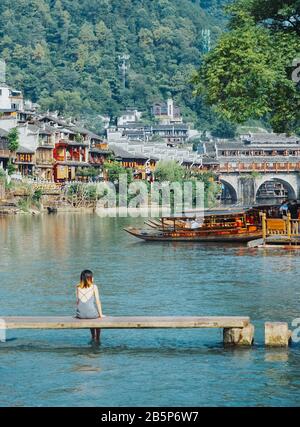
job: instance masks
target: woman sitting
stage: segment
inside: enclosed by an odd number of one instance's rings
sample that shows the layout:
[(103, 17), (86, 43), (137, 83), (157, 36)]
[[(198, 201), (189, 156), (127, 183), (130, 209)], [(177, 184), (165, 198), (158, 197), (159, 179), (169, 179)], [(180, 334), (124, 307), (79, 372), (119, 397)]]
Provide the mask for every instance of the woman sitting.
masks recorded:
[[(94, 283), (93, 273), (89, 270), (85, 270), (81, 273), (80, 282), (76, 288), (76, 292), (77, 308), (76, 317), (80, 319), (95, 319), (104, 317), (102, 311), (101, 303), (97, 286)], [(92, 340), (98, 342), (100, 341), (100, 335), (101, 331), (98, 327), (97, 329), (91, 329)]]

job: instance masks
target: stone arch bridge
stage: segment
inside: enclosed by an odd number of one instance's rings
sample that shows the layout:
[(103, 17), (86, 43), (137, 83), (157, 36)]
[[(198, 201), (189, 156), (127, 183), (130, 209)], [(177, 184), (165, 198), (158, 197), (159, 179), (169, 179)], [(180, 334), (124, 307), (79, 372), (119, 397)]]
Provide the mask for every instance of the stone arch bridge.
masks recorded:
[(271, 181), (281, 183), (284, 187), (288, 194), (289, 199), (300, 199), (300, 173), (296, 171), (295, 172), (283, 173), (266, 172), (256, 175), (243, 174), (235, 172), (222, 173), (219, 177), (220, 182), (225, 186), (230, 194), (233, 203), (240, 203), (246, 205), (251, 205), (256, 202), (259, 189), (261, 188), (264, 183)]

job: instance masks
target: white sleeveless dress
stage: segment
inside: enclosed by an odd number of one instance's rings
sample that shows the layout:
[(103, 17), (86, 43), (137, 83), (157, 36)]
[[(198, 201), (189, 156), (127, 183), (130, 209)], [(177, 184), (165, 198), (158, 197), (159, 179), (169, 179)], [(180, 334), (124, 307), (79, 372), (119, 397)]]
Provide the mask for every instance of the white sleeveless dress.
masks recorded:
[(80, 319), (94, 319), (99, 318), (99, 315), (96, 303), (95, 290), (95, 285), (93, 285), (89, 288), (83, 288), (77, 287), (77, 308), (76, 317)]

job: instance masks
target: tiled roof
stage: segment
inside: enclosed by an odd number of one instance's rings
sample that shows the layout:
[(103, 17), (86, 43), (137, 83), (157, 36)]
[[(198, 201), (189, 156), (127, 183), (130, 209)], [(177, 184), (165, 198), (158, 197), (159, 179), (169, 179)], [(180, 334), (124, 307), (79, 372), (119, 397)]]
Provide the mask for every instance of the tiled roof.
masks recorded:
[(8, 142), (5, 141), (0, 138), (0, 150), (5, 151), (9, 151), (8, 148)]
[(69, 129), (71, 128), (64, 127), (59, 130), (62, 133), (74, 135), (75, 135), (79, 132), (74, 132), (74, 130)]
[(21, 146), (20, 146), (16, 152), (18, 153), (16, 154), (34, 154), (34, 151), (31, 150), (25, 147)]
[(88, 167), (91, 165), (88, 163), (76, 161), (57, 161), (56, 164), (66, 166), (75, 166)]
[(98, 148), (91, 148), (90, 151), (90, 153), (103, 154), (110, 154), (111, 152), (110, 150), (106, 150)]
[(147, 127), (146, 130), (153, 128), (151, 129), (153, 130), (174, 130), (172, 129), (178, 130), (182, 130), (187, 131), (189, 130), (189, 126), (184, 124), (175, 124), (171, 125), (158, 125), (150, 127)]
[(1, 128), (0, 129), (0, 137), (7, 137), (8, 133), (7, 131)]
[(37, 125), (32, 124), (28, 124), (27, 123), (17, 126), (20, 127), (27, 129), (30, 132), (34, 134), (38, 134), (40, 129)]
[(36, 148), (39, 149), (52, 149), (53, 151), (54, 147), (55, 146), (47, 144), (44, 144), (40, 145)]
[(115, 156), (124, 159), (138, 159), (147, 160), (149, 157), (142, 154), (136, 153), (132, 153), (118, 146), (114, 145), (110, 145), (111, 150), (114, 152)]
[(38, 118), (40, 119), (37, 120), (41, 121), (45, 120), (45, 119), (55, 123), (61, 126), (65, 126), (67, 124), (62, 120), (61, 120), (56, 117), (49, 115), (45, 115)]
[(42, 135), (46, 135), (51, 136), (52, 134), (53, 133), (49, 131), (44, 129), (40, 129), (39, 134)]
[(246, 150), (253, 149), (252, 145), (252, 143), (250, 148), (249, 144), (246, 144), (240, 141), (232, 141), (230, 142), (217, 142), (216, 145), (218, 151), (223, 150), (240, 150), (244, 149)]
[(119, 125), (118, 126), (119, 128), (136, 129), (143, 129), (147, 126), (145, 124), (141, 123), (127, 123), (129, 124)]
[(15, 112), (18, 111), (14, 108), (15, 109), (10, 108), (6, 109), (0, 109), (0, 112), (5, 113)]
[(59, 133), (60, 132), (60, 128), (57, 128), (47, 124), (42, 124), (38, 122), (37, 121), (37, 125), (39, 128), (39, 133), (42, 135), (51, 135), (55, 133)]
[(205, 148), (207, 154), (215, 154), (216, 150), (215, 149), (215, 142), (206, 142), (203, 144)]
[(203, 156), (202, 161), (203, 165), (219, 165), (220, 163), (219, 161), (214, 158), (210, 157)]
[(263, 142), (272, 143), (298, 143), (300, 142), (300, 138), (296, 136), (287, 136), (286, 134), (266, 133), (251, 133), (250, 136), (249, 140), (253, 143), (265, 143)]

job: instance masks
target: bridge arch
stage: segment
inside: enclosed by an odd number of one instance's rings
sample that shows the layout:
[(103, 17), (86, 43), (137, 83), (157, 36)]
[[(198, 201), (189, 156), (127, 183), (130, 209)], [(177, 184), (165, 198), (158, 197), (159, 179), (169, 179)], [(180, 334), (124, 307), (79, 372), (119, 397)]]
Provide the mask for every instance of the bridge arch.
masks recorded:
[[(274, 177), (267, 177), (261, 180), (257, 186), (255, 197), (256, 201), (258, 202), (262, 200), (273, 199), (278, 199), (278, 201), (283, 201), (281, 200), (287, 199), (292, 200), (297, 199), (297, 192), (292, 184), (286, 180), (282, 178)], [(273, 190), (274, 192), (274, 196), (270, 195)], [(270, 194), (267, 193), (270, 191)]]
[(220, 181), (222, 185), (222, 192), (221, 199), (223, 202), (227, 202), (232, 204), (237, 203), (238, 199), (238, 194), (237, 190), (229, 181), (222, 178), (221, 177)]

